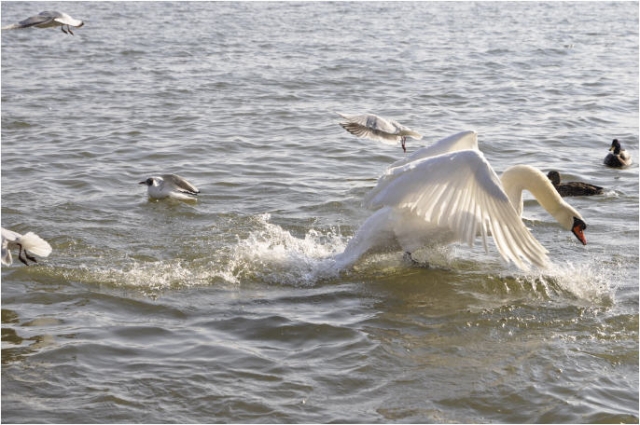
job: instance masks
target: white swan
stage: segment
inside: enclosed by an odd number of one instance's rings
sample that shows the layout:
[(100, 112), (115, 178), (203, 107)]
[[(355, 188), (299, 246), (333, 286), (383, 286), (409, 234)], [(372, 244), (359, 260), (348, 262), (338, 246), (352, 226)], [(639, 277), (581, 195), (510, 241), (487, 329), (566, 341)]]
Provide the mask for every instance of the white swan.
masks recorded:
[(548, 262), (547, 251), (533, 236), (521, 219), (523, 205), (522, 192), (527, 189), (562, 227), (573, 232), (582, 243), (586, 244), (584, 232), (586, 225), (581, 215), (561, 198), (549, 180), (542, 172), (531, 166), (519, 165), (508, 168), (500, 180), (477, 146), (477, 135), (473, 132), (463, 132), (442, 140), (431, 146), (417, 151), (409, 158), (392, 165), (365, 199), (365, 204), (372, 208), (380, 208), (360, 228), (349, 242), (344, 252), (335, 258), (340, 267), (350, 266), (366, 253), (401, 249), (409, 254), (424, 246), (442, 245), (458, 241), (473, 245), (477, 236), (481, 236), (485, 250), (488, 251), (488, 236), (492, 237), (501, 256), (525, 271), (530, 263), (543, 268)]
[(18, 233), (1, 227), (1, 263), (7, 265), (11, 265), (13, 261), (10, 249), (19, 248), (19, 253), (18, 257), (21, 262), (28, 266), (27, 260), (38, 262), (30, 253), (41, 257), (46, 257), (51, 253), (52, 249), (48, 243), (37, 235), (31, 232), (22, 235)]
[(417, 140), (421, 139), (422, 135), (402, 125), (396, 121), (371, 114), (359, 115), (349, 115), (337, 113), (347, 121), (339, 123), (344, 129), (360, 138), (365, 138), (376, 141), (389, 142), (394, 144), (400, 141), (404, 152), (406, 152), (406, 136), (411, 137)]
[[(16, 24), (12, 24), (1, 28), (3, 30), (26, 28), (29, 27), (34, 26), (38, 28), (44, 28), (60, 26), (62, 31), (65, 33), (75, 34), (71, 30), (71, 26), (78, 28), (84, 25), (83, 21), (72, 18), (66, 13), (54, 11), (44, 11), (36, 15), (28, 18)], [(63, 29), (66, 25), (67, 30)]]
[(150, 177), (138, 183), (148, 185), (148, 197), (155, 199), (172, 198), (182, 200), (196, 200), (197, 196), (200, 192), (195, 186), (182, 177), (175, 174), (165, 174), (163, 175)]

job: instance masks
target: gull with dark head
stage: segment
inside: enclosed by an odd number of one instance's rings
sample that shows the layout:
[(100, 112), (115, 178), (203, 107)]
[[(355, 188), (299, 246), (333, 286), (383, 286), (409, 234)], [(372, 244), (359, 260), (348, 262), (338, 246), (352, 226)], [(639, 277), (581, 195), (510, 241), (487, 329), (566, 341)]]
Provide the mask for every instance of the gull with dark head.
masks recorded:
[(200, 192), (195, 186), (182, 177), (175, 174), (165, 174), (163, 175), (150, 177), (145, 180), (138, 183), (148, 185), (148, 197), (155, 199), (171, 198), (181, 200), (196, 200), (197, 196)]
[[(66, 34), (74, 35), (70, 27), (72, 26), (78, 28), (84, 25), (83, 21), (75, 19), (63, 12), (51, 11), (44, 11), (36, 15), (28, 18), (16, 24), (12, 24), (1, 28), (2, 30), (26, 28), (34, 26), (38, 28), (43, 28), (56, 27), (60, 26), (62, 31)], [(67, 29), (65, 31), (65, 25)]]
[(37, 262), (33, 254), (42, 257), (46, 257), (51, 253), (52, 249), (48, 243), (37, 235), (31, 232), (22, 235), (16, 232), (1, 227), (1, 260), (2, 264), (9, 265), (13, 263), (11, 252), (12, 249), (19, 249), (19, 253), (18, 257), (21, 262), (28, 266), (28, 261)]
[(409, 137), (418, 140), (422, 139), (422, 135), (402, 125), (396, 121), (371, 114), (357, 115), (349, 115), (338, 113), (345, 121), (339, 123), (344, 129), (360, 138), (366, 138), (372, 140), (395, 144), (400, 141), (404, 152), (406, 153), (406, 145), (405, 147), (406, 138)]

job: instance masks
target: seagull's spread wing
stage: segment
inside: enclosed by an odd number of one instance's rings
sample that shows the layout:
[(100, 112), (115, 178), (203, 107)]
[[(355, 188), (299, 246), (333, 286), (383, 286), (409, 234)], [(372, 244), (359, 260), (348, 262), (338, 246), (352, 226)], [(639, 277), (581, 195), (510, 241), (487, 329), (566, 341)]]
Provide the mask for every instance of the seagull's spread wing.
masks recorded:
[(16, 24), (12, 24), (1, 28), (4, 30), (7, 29), (14, 29), (25, 28), (33, 26), (42, 27), (40, 28), (64, 25), (68, 25), (76, 27), (80, 27), (84, 25), (83, 21), (75, 19), (65, 13), (53, 11), (44, 11), (36, 15), (28, 18)]
[(41, 25), (49, 23), (53, 21), (53, 17), (48, 14), (48, 12), (43, 12), (39, 14), (28, 18), (16, 24), (12, 24), (1, 28), (4, 30), (7, 29), (14, 29), (25, 28), (37, 25)]
[(347, 115), (338, 113), (346, 121), (339, 123), (344, 129), (360, 138), (365, 138), (378, 141), (388, 141), (397, 142), (400, 138), (400, 132), (401, 128), (386, 119), (371, 114), (359, 115)]
[(487, 249), (487, 237), (492, 236), (501, 255), (506, 261), (511, 261), (521, 268), (526, 269), (523, 259), (539, 266), (544, 266), (547, 260), (547, 251), (533, 236), (524, 224), (502, 188), (501, 182), (480, 151), (476, 150), (463, 150), (417, 160), (391, 170), (385, 179), (381, 179), (377, 185), (368, 196), (367, 204), (373, 208), (388, 206), (409, 210), (426, 221), (450, 231), (455, 235), (457, 240), (472, 245), (477, 235), (481, 235), (485, 249)]

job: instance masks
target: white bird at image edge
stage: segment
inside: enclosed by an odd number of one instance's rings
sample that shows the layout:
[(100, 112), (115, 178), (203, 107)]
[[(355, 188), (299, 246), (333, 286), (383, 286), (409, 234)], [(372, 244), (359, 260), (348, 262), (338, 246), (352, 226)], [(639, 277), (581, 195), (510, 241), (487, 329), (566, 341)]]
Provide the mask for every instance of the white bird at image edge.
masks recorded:
[(27, 260), (38, 262), (31, 254), (41, 257), (47, 257), (52, 251), (52, 249), (48, 242), (47, 242), (34, 233), (29, 232), (24, 235), (18, 233), (1, 227), (1, 238), (2, 242), (1, 251), (1, 258), (2, 264), (11, 265), (13, 261), (11, 253), (11, 249), (19, 249), (18, 259), (26, 265), (29, 265)]
[[(74, 35), (70, 28), (72, 26), (78, 28), (83, 26), (85, 22), (73, 18), (66, 13), (54, 11), (44, 11), (36, 15), (28, 18), (18, 23), (5, 26), (0, 29), (4, 30), (19, 29), (34, 26), (38, 28), (47, 28), (60, 26), (62, 31)], [(64, 29), (65, 25), (68, 29)]]

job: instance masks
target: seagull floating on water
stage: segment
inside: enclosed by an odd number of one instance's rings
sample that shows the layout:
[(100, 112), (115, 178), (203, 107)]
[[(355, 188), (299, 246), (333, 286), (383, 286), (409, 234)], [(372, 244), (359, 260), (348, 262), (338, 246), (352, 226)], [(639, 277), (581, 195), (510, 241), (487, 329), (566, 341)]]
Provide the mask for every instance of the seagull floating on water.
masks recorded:
[(145, 180), (138, 183), (148, 185), (148, 196), (155, 199), (172, 198), (182, 200), (196, 200), (197, 196), (200, 192), (195, 186), (182, 177), (175, 174), (163, 174), (165, 175), (149, 177)]
[(622, 147), (618, 139), (613, 139), (610, 149), (609, 148), (610, 153), (606, 156), (604, 160), (604, 164), (610, 167), (619, 168), (626, 167), (632, 164), (632, 160), (630, 154), (626, 150), (622, 149)]
[(394, 250), (403, 250), (410, 260), (412, 253), (425, 246), (439, 246), (462, 241), (472, 246), (477, 237), (481, 235), (485, 251), (488, 251), (488, 236), (492, 237), (500, 255), (521, 269), (527, 270), (530, 263), (543, 268), (548, 262), (547, 251), (534, 237), (522, 221), (523, 190), (528, 190), (562, 227), (571, 231), (584, 246), (587, 242), (583, 231), (587, 227), (581, 215), (562, 199), (549, 180), (539, 169), (526, 165), (517, 165), (507, 168), (500, 179), (477, 146), (477, 134), (472, 131), (459, 133), (417, 151), (410, 157), (392, 164), (379, 180), (377, 186), (365, 197), (365, 204), (371, 208), (380, 208), (366, 220), (349, 242), (344, 252), (334, 258), (343, 267), (351, 266), (364, 254)]
[(603, 189), (604, 188), (587, 183), (581, 182), (571, 182), (561, 183), (561, 179), (560, 175), (557, 171), (553, 170), (548, 172), (547, 176), (560, 195), (564, 197), (569, 196), (589, 196), (601, 194), (603, 193)]
[(12, 265), (12, 261), (11, 249), (19, 248), (19, 253), (18, 257), (21, 262), (28, 266), (28, 261), (37, 262), (36, 258), (29, 254), (36, 255), (40, 257), (46, 257), (51, 253), (52, 249), (48, 243), (37, 235), (31, 232), (22, 235), (16, 232), (1, 227), (1, 263), (7, 265)]
[[(29, 27), (34, 26), (38, 28), (47, 28), (60, 26), (62, 31), (66, 34), (68, 33), (74, 35), (70, 27), (72, 26), (78, 28), (83, 26), (85, 22), (73, 18), (65, 13), (54, 11), (44, 11), (36, 15), (28, 18), (16, 24), (12, 24), (1, 28), (3, 30), (26, 28)], [(68, 28), (65, 30), (65, 26)]]
[(377, 141), (396, 143), (400, 141), (404, 152), (406, 153), (406, 148), (405, 144), (407, 136), (417, 140), (421, 139), (422, 135), (402, 125), (396, 121), (371, 114), (359, 115), (349, 115), (337, 113), (347, 121), (339, 123), (344, 129), (360, 138), (365, 138)]

